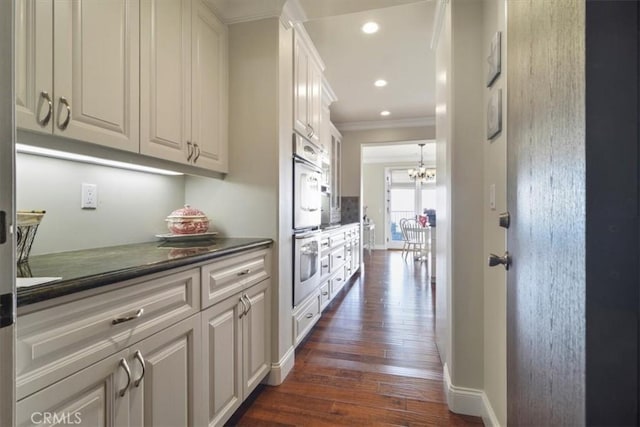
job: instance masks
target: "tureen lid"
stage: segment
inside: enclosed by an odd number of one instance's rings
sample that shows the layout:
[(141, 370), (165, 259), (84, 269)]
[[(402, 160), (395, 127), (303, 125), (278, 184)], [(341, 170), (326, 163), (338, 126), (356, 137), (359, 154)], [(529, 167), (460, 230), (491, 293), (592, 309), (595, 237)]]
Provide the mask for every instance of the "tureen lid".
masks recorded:
[(173, 211), (167, 218), (206, 218), (206, 214), (200, 210), (196, 208), (192, 208), (188, 203), (184, 207)]

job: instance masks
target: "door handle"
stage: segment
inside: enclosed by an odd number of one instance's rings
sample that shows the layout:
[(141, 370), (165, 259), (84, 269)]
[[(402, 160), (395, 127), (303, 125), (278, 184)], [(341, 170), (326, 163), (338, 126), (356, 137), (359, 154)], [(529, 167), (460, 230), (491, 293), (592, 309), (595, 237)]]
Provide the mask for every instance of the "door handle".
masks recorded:
[(502, 256), (502, 257), (495, 254), (491, 254), (488, 258), (488, 264), (491, 268), (492, 267), (499, 265), (504, 265), (506, 271), (507, 270), (508, 271), (512, 263), (512, 259), (511, 256), (508, 251)]
[(499, 215), (499, 226), (503, 228), (508, 229), (510, 226), (510, 213), (508, 212), (504, 212), (500, 214)]

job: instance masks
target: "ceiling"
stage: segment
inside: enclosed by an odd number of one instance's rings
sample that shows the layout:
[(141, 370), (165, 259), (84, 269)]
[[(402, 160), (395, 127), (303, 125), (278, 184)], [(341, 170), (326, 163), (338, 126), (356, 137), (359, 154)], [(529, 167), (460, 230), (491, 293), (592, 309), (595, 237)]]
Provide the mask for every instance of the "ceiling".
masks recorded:
[[(435, 57), (429, 46), (436, 1), (370, 0), (298, 0), (309, 19), (304, 25), (326, 66), (324, 73), (338, 98), (331, 108), (331, 119), (339, 128), (357, 122), (361, 127), (400, 120), (432, 120), (435, 114)], [(362, 25), (369, 21), (376, 21), (381, 28), (376, 34), (364, 34), (361, 30)], [(373, 82), (381, 78), (387, 80), (388, 86), (381, 88), (374, 87)], [(384, 109), (392, 113), (386, 117), (379, 116)]]
[[(364, 145), (362, 151), (362, 162), (366, 164), (375, 163), (383, 163), (388, 164), (408, 162), (418, 164), (420, 157), (420, 148), (417, 142), (410, 144)], [(436, 163), (436, 145), (434, 141), (423, 141), (427, 143), (424, 147), (424, 162), (427, 167), (433, 167)]]
[[(432, 124), (435, 113), (435, 57), (430, 47), (436, 0), (207, 0), (226, 24), (282, 15), (283, 7), (296, 11), (296, 20), (301, 20), (315, 45), (326, 67), (324, 73), (339, 100), (331, 106), (331, 120), (339, 129), (388, 127), (400, 125), (421, 125)], [(380, 30), (374, 34), (364, 34), (361, 30), (362, 24), (372, 20), (379, 24)], [(388, 86), (381, 88), (374, 87), (373, 82), (381, 78), (387, 80)], [(379, 115), (382, 110), (390, 111), (390, 115), (386, 117)]]

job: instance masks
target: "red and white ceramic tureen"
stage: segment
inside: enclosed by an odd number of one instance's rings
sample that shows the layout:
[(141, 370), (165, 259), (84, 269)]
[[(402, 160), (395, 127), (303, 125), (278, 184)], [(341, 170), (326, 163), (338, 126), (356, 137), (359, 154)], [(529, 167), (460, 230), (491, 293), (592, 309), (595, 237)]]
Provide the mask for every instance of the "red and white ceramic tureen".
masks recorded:
[(201, 211), (187, 204), (183, 208), (173, 211), (166, 219), (167, 225), (170, 232), (174, 234), (184, 235), (185, 234), (195, 234), (207, 232), (210, 222), (206, 215)]

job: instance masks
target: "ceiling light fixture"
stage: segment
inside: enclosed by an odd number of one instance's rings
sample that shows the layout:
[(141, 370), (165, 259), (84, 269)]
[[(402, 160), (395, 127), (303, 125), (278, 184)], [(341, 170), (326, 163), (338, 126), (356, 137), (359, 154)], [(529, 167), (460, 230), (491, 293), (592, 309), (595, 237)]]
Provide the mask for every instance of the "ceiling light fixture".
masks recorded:
[(381, 114), (379, 115), (384, 116), (389, 116), (391, 113), (389, 111), (385, 110), (379, 113)]
[(363, 32), (367, 34), (371, 34), (376, 33), (379, 29), (379, 25), (375, 22), (371, 21), (364, 24), (361, 28)]
[(423, 150), (425, 143), (421, 143), (419, 144), (421, 152), (420, 158), (420, 162), (417, 168), (412, 168), (408, 170), (409, 177), (417, 182), (427, 183), (430, 182), (435, 182), (436, 174), (436, 169), (429, 169), (425, 168), (423, 160)]
[(379, 79), (375, 81), (374, 84), (377, 87), (383, 87), (387, 85), (387, 81), (383, 79)]

